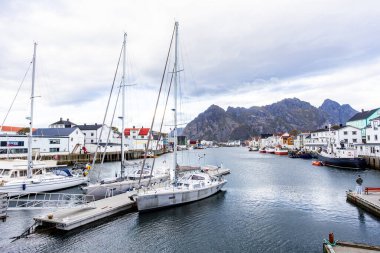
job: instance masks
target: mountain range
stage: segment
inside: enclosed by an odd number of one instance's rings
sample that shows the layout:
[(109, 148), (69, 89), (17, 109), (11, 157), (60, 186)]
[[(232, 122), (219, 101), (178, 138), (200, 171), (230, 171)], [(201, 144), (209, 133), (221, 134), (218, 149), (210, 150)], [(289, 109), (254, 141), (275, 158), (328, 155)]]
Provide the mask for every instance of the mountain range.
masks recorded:
[(309, 103), (296, 98), (288, 98), (272, 104), (264, 106), (254, 106), (249, 108), (237, 107), (229, 107), (225, 110), (217, 105), (212, 105), (205, 111), (199, 114), (195, 119), (188, 123), (183, 132), (189, 139), (199, 139), (219, 141), (238, 140), (244, 140), (255, 135), (267, 133), (271, 133), (288, 132), (292, 130), (305, 131), (315, 130), (329, 124), (335, 125), (338, 124), (345, 124), (347, 120), (358, 112), (346, 103), (342, 105), (330, 99), (326, 99), (320, 107), (314, 107)]

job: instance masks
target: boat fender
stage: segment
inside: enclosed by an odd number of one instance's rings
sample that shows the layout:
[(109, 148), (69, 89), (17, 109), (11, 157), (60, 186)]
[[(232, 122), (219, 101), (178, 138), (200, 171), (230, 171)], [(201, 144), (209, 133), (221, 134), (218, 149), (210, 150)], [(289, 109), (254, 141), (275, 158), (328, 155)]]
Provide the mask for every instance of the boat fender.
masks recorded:
[(22, 188), (25, 192), (26, 188), (26, 183), (23, 183), (22, 186)]

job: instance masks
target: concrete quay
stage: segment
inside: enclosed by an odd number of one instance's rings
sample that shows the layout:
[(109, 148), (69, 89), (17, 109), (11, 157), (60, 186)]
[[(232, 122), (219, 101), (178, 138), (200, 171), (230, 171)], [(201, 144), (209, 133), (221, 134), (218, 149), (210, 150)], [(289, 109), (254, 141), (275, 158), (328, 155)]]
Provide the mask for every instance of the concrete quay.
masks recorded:
[(380, 247), (378, 246), (373, 246), (364, 244), (348, 242), (338, 241), (337, 240), (336, 245), (332, 246), (325, 243), (323, 245), (323, 252), (326, 253), (367, 253), (380, 252)]
[(348, 191), (346, 195), (348, 201), (361, 208), (369, 212), (378, 217), (380, 217), (380, 192), (370, 192), (367, 194), (358, 194), (354, 193), (356, 192)]

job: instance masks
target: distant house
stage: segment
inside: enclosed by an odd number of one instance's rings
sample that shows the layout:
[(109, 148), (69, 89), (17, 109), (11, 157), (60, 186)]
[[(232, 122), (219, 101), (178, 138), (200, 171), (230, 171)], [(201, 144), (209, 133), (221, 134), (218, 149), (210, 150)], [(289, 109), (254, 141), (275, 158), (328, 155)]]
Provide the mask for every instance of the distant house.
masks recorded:
[[(58, 152), (79, 153), (81, 149), (84, 145), (84, 135), (81, 130), (77, 126), (72, 128), (40, 128), (36, 129), (33, 133), (33, 147), (34, 151), (41, 153), (52, 152)], [(34, 150), (38, 148), (40, 150)]]
[[(131, 127), (133, 128), (128, 128), (124, 129), (124, 136), (126, 139), (126, 143), (129, 148), (129, 149), (140, 150), (144, 150), (146, 147), (150, 134), (150, 128), (146, 128), (142, 127), (141, 128)], [(161, 134), (161, 136), (159, 132), (153, 132), (152, 135), (148, 149), (153, 150), (160, 150), (164, 148), (164, 142), (167, 142), (167, 137), (165, 134)], [(160, 135), (161, 139), (159, 140)]]
[(371, 120), (380, 116), (380, 108), (376, 108), (378, 109), (375, 109), (367, 111), (361, 110), (363, 111), (356, 114), (351, 118), (347, 121), (346, 125), (348, 126), (352, 126), (361, 129), (362, 138), (365, 139), (366, 134), (366, 130), (367, 126), (369, 126)]
[(51, 125), (48, 126), (51, 128), (72, 128), (76, 126), (76, 124), (72, 122), (68, 119), (67, 120), (63, 120), (61, 117), (60, 120), (56, 122), (51, 124)]
[[(188, 141), (187, 142), (187, 137), (183, 134), (184, 128), (177, 128), (177, 144), (180, 145), (186, 145)], [(169, 143), (173, 144), (174, 142), (174, 131), (172, 130), (169, 134)]]
[(113, 130), (112, 129), (106, 125), (98, 124), (96, 123), (92, 125), (85, 124), (83, 125), (77, 125), (77, 126), (83, 133), (85, 137), (85, 145), (90, 144), (104, 143), (108, 141), (107, 140), (108, 136), (110, 136), (110, 140), (107, 142), (112, 143), (114, 135), (109, 132)]
[(310, 139), (311, 133), (307, 132), (305, 133), (301, 133), (296, 136), (294, 140), (294, 148), (298, 149), (302, 149), (304, 148), (306, 144), (310, 143)]
[(364, 143), (357, 145), (358, 154), (361, 155), (369, 157), (376, 160), (369, 161), (371, 162), (369, 163), (377, 165), (377, 167), (380, 167), (380, 117), (378, 117), (370, 120), (370, 124), (366, 129), (366, 143)]
[[(33, 131), (32, 144), (32, 155), (50, 155), (75, 153), (79, 153), (84, 143), (84, 134), (76, 127), (74, 128), (40, 128)], [(28, 152), (28, 135), (7, 135), (0, 135), (0, 157), (26, 157)]]

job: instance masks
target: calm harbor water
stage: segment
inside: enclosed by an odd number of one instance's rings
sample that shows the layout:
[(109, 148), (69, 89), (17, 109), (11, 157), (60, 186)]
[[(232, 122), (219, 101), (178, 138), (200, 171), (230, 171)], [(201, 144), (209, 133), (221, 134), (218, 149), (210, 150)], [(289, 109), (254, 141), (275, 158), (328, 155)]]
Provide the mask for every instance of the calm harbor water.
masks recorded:
[[(217, 148), (204, 150), (184, 151), (179, 154), (179, 163), (206, 164), (221, 164), (231, 169), (232, 174), (227, 177), (228, 183), (223, 191), (207, 199), (187, 205), (144, 214), (130, 212), (114, 216), (69, 232), (54, 231), (50, 230), (34, 234), (27, 238), (10, 243), (10, 237), (19, 235), (29, 226), (33, 224), (32, 218), (43, 211), (26, 211), (10, 212), (6, 223), (0, 223), (0, 252), (322, 252), (322, 239), (327, 238), (330, 231), (334, 232), (336, 239), (380, 245), (380, 220), (345, 201), (345, 191), (356, 187), (354, 182), (358, 172), (341, 170), (325, 167), (313, 167), (309, 161), (253, 152), (248, 152), (246, 148)], [(380, 186), (380, 171), (367, 170), (359, 172), (364, 180), (364, 185)], [(113, 175), (115, 170), (119, 168), (117, 163), (107, 164), (107, 170), (103, 171), (103, 175)], [(165, 155), (159, 159), (167, 159), (170, 163), (170, 155)], [(68, 191), (78, 192), (76, 188)], [(205, 158), (198, 159), (204, 154)]]

